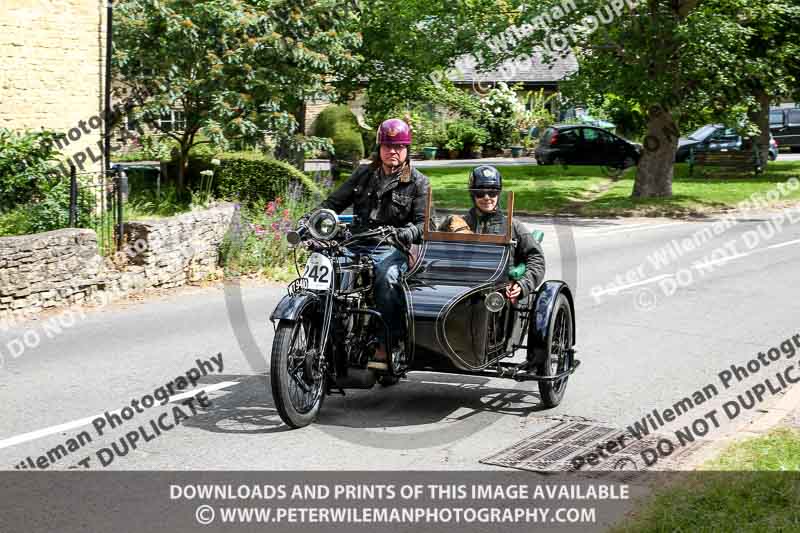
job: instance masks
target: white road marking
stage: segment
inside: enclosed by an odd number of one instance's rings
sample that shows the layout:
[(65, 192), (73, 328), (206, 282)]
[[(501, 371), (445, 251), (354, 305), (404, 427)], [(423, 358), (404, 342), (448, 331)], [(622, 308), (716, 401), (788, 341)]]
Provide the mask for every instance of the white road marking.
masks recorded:
[(800, 239), (796, 239), (798, 240), (789, 241), (769, 246), (768, 248), (772, 249), (779, 248), (787, 246), (794, 244), (800, 243)]
[(651, 278), (650, 278), (637, 282), (626, 285), (615, 287), (592, 293), (593, 295), (600, 296), (607, 294), (615, 294), (622, 291), (631, 288), (656, 282), (666, 278), (670, 278), (674, 276), (674, 274), (665, 274)]
[[(800, 239), (797, 239), (757, 249), (741, 254), (734, 255), (702, 263), (695, 263), (690, 267), (699, 270), (720, 264), (747, 257), (773, 249), (800, 243)], [(618, 293), (631, 288), (643, 285), (651, 284), (666, 278), (671, 278), (677, 276), (677, 272), (674, 273), (664, 274), (626, 285), (614, 287), (591, 293), (594, 297), (610, 294), (615, 295)]]
[(699, 270), (706, 268), (710, 266), (714, 266), (719, 264), (723, 264), (733, 260), (749, 256), (759, 252), (766, 250), (764, 249), (753, 250), (753, 251), (742, 254), (738, 254), (724, 257), (716, 260), (711, 260), (701, 263), (692, 264), (692, 268)]
[[(96, 418), (105, 416), (105, 412), (100, 414), (75, 420), (62, 424), (26, 433), (5, 439), (0, 442), (0, 449), (2, 449), (45, 437), (54, 434), (89, 425)], [(191, 397), (202, 391), (211, 392), (235, 385), (239, 384), (239, 382), (229, 381), (197, 388), (193, 390), (170, 396), (167, 403), (178, 401)], [(118, 414), (123, 410), (121, 408), (114, 411), (110, 411), (111, 414)]]

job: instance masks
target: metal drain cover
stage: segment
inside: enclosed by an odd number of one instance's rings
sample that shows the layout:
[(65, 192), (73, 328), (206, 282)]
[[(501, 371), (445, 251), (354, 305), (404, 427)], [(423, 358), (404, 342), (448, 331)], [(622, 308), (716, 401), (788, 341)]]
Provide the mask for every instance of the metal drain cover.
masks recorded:
[(660, 434), (651, 434), (637, 439), (625, 430), (605, 424), (589, 421), (574, 421), (566, 420), (556, 424), (480, 461), (481, 463), (539, 472), (558, 472), (578, 470), (582, 472), (631, 471), (654, 471), (675, 470), (682, 459), (700, 449), (708, 442), (696, 438), (693, 442), (679, 443), (674, 435)]

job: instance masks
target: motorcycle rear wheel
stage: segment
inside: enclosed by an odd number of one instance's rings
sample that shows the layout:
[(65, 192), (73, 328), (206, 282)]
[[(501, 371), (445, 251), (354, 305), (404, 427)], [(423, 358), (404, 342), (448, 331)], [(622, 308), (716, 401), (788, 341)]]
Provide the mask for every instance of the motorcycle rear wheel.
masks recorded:
[(320, 368), (321, 356), (313, 354), (313, 350), (318, 346), (319, 331), (314, 320), (310, 317), (305, 316), (296, 321), (281, 320), (277, 326), (273, 342), (270, 365), (270, 381), (274, 403), (282, 421), (292, 428), (301, 428), (313, 423), (317, 418), (325, 396), (326, 378), (324, 369)]

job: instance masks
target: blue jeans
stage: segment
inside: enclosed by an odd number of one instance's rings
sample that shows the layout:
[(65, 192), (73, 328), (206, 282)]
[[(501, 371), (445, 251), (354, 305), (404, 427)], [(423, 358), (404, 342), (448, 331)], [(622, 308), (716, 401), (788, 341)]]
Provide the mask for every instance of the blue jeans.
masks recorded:
[[(374, 263), (375, 282), (373, 291), (377, 309), (382, 315), (390, 331), (394, 344), (403, 339), (404, 329), (403, 313), (405, 312), (405, 303), (403, 291), (400, 282), (400, 276), (408, 270), (408, 264), (407, 255), (391, 245), (384, 244), (377, 247), (365, 245), (351, 246), (350, 251), (363, 255), (369, 255)], [(377, 334), (380, 342), (386, 346), (386, 341), (383, 328), (379, 326)]]

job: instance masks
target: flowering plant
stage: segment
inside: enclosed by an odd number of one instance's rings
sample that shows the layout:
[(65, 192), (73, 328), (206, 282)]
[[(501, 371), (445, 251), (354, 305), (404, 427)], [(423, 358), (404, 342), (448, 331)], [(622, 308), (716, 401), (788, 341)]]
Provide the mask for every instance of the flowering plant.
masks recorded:
[(300, 247), (292, 250), (285, 237), (295, 226), (295, 221), (310, 211), (326, 197), (333, 185), (330, 173), (319, 171), (307, 181), (291, 180), (284, 192), (271, 200), (249, 203), (245, 206), (241, 206), (239, 232), (233, 232), (223, 243), (221, 254), (222, 263), (227, 275), (258, 274), (280, 281), (288, 281), (296, 275), (294, 264), (294, 253), (301, 264), (305, 259), (307, 254), (304, 248)]
[(524, 107), (518, 98), (515, 91), (504, 82), (500, 82), (493, 88), (480, 101), (481, 108), (480, 125), (489, 132), (490, 136), (487, 145), (498, 150), (507, 146), (511, 141), (517, 126), (518, 117), (524, 112)]

